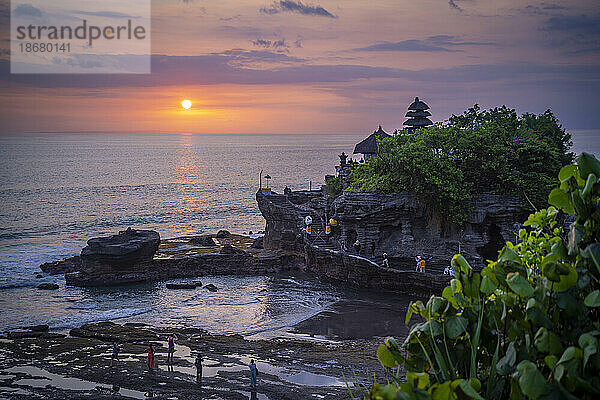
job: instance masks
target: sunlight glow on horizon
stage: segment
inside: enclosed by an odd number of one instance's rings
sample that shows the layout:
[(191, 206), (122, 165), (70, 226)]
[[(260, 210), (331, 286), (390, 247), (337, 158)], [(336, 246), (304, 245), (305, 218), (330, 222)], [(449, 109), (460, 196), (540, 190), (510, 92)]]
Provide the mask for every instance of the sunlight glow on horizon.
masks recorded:
[(181, 106), (186, 110), (188, 110), (192, 107), (192, 103), (191, 100), (187, 99), (186, 99), (181, 102)]

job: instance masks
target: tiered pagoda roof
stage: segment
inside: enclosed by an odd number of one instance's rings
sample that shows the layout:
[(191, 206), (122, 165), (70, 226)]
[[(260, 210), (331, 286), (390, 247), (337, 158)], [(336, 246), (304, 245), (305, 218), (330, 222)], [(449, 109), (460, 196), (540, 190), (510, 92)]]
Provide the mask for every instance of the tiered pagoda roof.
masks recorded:
[(403, 123), (413, 129), (431, 125), (434, 123), (427, 117), (431, 116), (431, 113), (427, 111), (430, 107), (422, 101), (421, 102), (417, 96), (414, 101), (408, 108), (408, 111), (405, 116), (410, 118)]

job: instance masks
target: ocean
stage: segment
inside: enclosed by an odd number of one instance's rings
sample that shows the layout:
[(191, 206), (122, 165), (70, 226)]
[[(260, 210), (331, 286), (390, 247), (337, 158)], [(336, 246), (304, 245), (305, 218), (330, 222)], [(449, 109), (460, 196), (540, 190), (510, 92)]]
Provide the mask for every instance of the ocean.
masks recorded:
[[(61, 276), (36, 277), (41, 263), (79, 254), (89, 238), (113, 234), (128, 227), (157, 230), (163, 238), (215, 232), (222, 228), (238, 234), (263, 230), (265, 225), (254, 198), (261, 170), (272, 177), (269, 184), (278, 192), (286, 186), (298, 189), (318, 188), (324, 182), (324, 174), (334, 174), (340, 152), (351, 153), (354, 145), (364, 135), (180, 135), (108, 134), (46, 134), (0, 137), (0, 331), (26, 325), (44, 323), (56, 330), (63, 330), (97, 320), (116, 319), (147, 322), (160, 325), (185, 325), (206, 328), (213, 332), (252, 334), (280, 329), (318, 313), (344, 296), (340, 290), (318, 282), (262, 277), (209, 277), (204, 283), (213, 283), (222, 289), (214, 295), (205, 291), (189, 293), (169, 291), (160, 283), (120, 288), (86, 289), (66, 287)], [(59, 283), (61, 290), (53, 292), (38, 291), (34, 288), (41, 283)]]
[[(128, 227), (157, 230), (163, 238), (215, 232), (223, 228), (239, 234), (263, 230), (265, 224), (254, 199), (261, 170), (272, 177), (269, 184), (278, 192), (286, 186), (297, 189), (317, 188), (324, 183), (324, 174), (334, 174), (342, 150), (351, 155), (355, 144), (367, 135), (245, 135), (41, 134), (37, 135), (0, 135), (0, 331), (43, 322), (56, 330), (64, 330), (89, 322), (101, 320), (139, 321), (160, 325), (180, 325), (200, 327), (219, 333), (239, 333), (248, 335), (279, 331), (312, 316), (341, 300), (366, 299), (367, 295), (337, 288), (310, 279), (300, 280), (290, 277), (206, 277), (202, 282), (214, 284), (223, 289), (214, 294), (206, 292), (175, 292), (158, 283), (116, 288), (88, 289), (65, 287), (63, 277), (44, 275), (37, 279), (40, 264), (78, 254), (89, 238), (113, 234)], [(574, 151), (600, 154), (596, 130), (574, 133)], [(61, 287), (57, 292), (36, 291), (37, 284), (58, 282)]]

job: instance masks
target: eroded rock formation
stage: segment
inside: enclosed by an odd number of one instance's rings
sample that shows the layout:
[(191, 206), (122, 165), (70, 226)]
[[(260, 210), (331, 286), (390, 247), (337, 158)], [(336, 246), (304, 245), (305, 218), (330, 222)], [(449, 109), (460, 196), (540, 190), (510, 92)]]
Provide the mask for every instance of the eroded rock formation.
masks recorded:
[(79, 286), (95, 286), (109, 284), (123, 284), (146, 281), (152, 266), (154, 256), (160, 244), (160, 237), (157, 232), (148, 230), (137, 230), (129, 228), (117, 235), (95, 238), (88, 240), (87, 245), (81, 252), (81, 266), (78, 272), (65, 275), (67, 283)]
[[(339, 250), (341, 242), (352, 252), (354, 243), (358, 241), (361, 245), (358, 255), (380, 264), (383, 253), (387, 253), (392, 268), (410, 271), (414, 270), (416, 255), (426, 258), (426, 271), (440, 273), (450, 262), (452, 256), (460, 251), (476, 268), (484, 265), (486, 259), (494, 258), (505, 242), (513, 238), (519, 222), (523, 220), (525, 213), (517, 200), (491, 194), (477, 195), (473, 201), (473, 211), (467, 222), (461, 227), (451, 224), (443, 224), (440, 218), (409, 193), (401, 193), (388, 195), (346, 192), (331, 201), (321, 193), (317, 191), (308, 194), (304, 192), (292, 192), (287, 195), (257, 193), (257, 202), (266, 222), (266, 230), (263, 242), (266, 249), (282, 249), (307, 255), (305, 247), (307, 242), (321, 248)], [(305, 225), (303, 219), (307, 214), (312, 216), (312, 234), (308, 238), (303, 232)], [(331, 217), (338, 222), (328, 237), (324, 233), (324, 225)]]

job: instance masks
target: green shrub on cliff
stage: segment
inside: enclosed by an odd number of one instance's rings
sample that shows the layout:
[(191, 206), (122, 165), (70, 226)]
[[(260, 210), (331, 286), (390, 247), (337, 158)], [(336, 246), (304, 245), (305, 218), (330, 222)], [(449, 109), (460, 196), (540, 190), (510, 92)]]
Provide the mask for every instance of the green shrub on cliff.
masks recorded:
[[(411, 303), (406, 317), (407, 325), (414, 315), (419, 315), (403, 345), (399, 346), (394, 339), (388, 338), (379, 347), (377, 355), (381, 363), (392, 371), (392, 383), (386, 385), (374, 384), (367, 398), (385, 400), (404, 399), (597, 399), (600, 395), (600, 223), (600, 161), (585, 153), (578, 157), (576, 165), (565, 166), (559, 173), (560, 187), (553, 189), (549, 197), (550, 208), (531, 214), (518, 234), (518, 244), (507, 243), (500, 252), (497, 261), (491, 261), (480, 273), (474, 272), (462, 255), (455, 255), (452, 262), (455, 277), (439, 298), (433, 295), (425, 305), (420, 301)], [(566, 233), (556, 220), (559, 210), (578, 216)], [(406, 372), (406, 381), (400, 380), (398, 372), (401, 366)]]
[(390, 193), (405, 191), (412, 192), (431, 209), (449, 220), (460, 224), (464, 222), (470, 212), (470, 201), (475, 193), (489, 192), (519, 197), (526, 208), (532, 210), (531, 203), (538, 208), (543, 207), (554, 181), (554, 177), (561, 167), (572, 162), (573, 154), (569, 152), (571, 136), (566, 133), (550, 110), (540, 115), (524, 114), (519, 117), (515, 111), (504, 107), (483, 111), (476, 105), (459, 116), (453, 116), (446, 122), (410, 133), (401, 131), (393, 137), (379, 142), (379, 153), (377, 157), (355, 168), (353, 172), (354, 182), (349, 189), (355, 191)]

